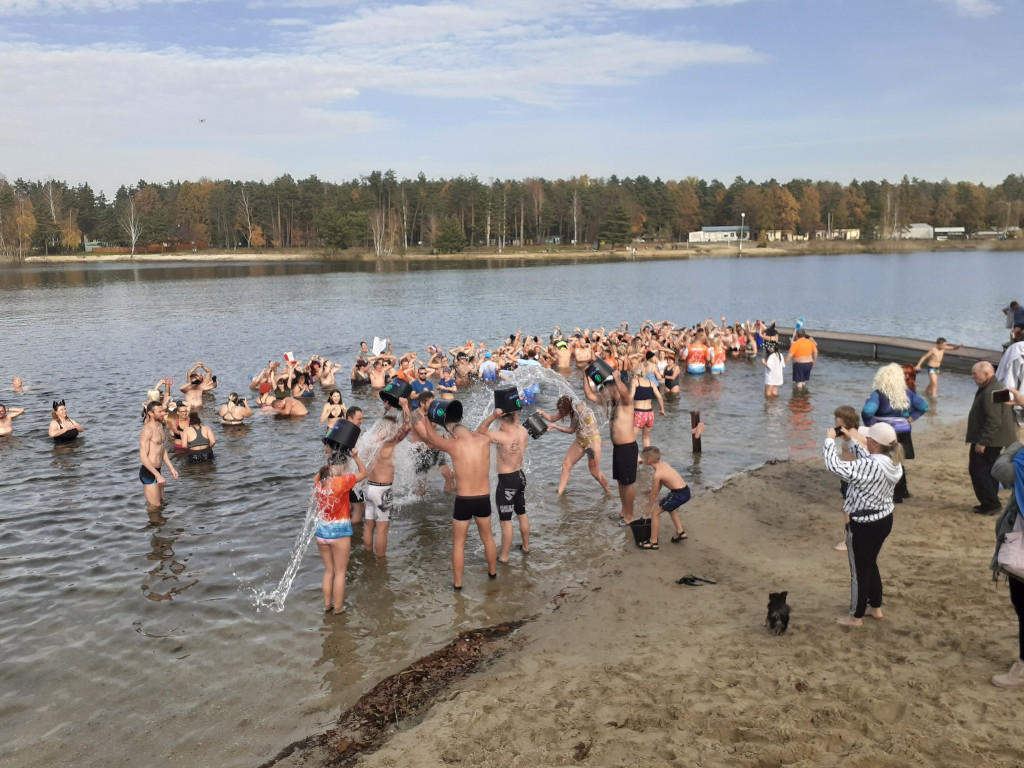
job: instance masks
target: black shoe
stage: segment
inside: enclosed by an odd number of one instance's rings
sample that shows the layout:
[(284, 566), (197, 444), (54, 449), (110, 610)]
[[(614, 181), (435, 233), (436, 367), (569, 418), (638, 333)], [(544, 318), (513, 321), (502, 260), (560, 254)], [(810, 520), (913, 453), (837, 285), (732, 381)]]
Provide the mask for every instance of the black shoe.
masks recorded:
[(989, 507), (983, 507), (979, 505), (973, 508), (973, 513), (986, 516), (993, 516), (1001, 512), (1001, 506)]

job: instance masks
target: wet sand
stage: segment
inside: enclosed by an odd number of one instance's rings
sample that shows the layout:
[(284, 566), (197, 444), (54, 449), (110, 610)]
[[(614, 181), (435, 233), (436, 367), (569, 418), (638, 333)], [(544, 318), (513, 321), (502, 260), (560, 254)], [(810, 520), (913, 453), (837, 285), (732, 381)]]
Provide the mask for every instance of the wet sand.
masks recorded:
[[(382, 749), (359, 760), (359, 766), (521, 766), (585, 764), (599, 766), (937, 766), (1020, 765), (1024, 758), (1024, 723), (1019, 716), (1020, 694), (993, 688), (989, 678), (1008, 669), (1017, 651), (1016, 622), (1005, 584), (993, 585), (988, 568), (993, 546), (994, 518), (974, 516), (962, 424), (926, 430), (915, 441), (918, 459), (907, 464), (911, 500), (896, 508), (895, 525), (879, 559), (885, 589), (884, 620), (866, 619), (863, 628), (844, 628), (834, 622), (848, 610), (849, 573), (846, 555), (831, 548), (842, 536), (838, 482), (819, 461), (768, 465), (686, 505), (682, 519), (690, 540), (672, 545), (666, 515), (660, 552), (625, 549), (594, 580), (570, 585), (542, 615), (496, 646), (502, 654), (488, 667), (443, 692), (419, 722), (401, 721)], [(764, 626), (768, 591), (788, 590), (792, 616), (788, 633), (776, 638)], [(318, 765), (331, 760), (330, 745), (293, 754), (279, 765)], [(700, 588), (675, 584), (676, 578), (695, 573), (718, 581)]]

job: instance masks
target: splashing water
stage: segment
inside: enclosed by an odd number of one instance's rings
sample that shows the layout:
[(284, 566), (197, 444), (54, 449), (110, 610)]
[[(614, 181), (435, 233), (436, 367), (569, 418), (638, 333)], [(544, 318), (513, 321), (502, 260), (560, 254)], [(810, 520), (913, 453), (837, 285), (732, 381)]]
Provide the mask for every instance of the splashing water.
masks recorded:
[(308, 505), (302, 528), (294, 543), (289, 563), (276, 587), (272, 589), (255, 589), (253, 603), (258, 611), (265, 607), (277, 612), (283, 611), (285, 600), (296, 576), (303, 556), (315, 532), (319, 516), (319, 506), (314, 488), (310, 493)]

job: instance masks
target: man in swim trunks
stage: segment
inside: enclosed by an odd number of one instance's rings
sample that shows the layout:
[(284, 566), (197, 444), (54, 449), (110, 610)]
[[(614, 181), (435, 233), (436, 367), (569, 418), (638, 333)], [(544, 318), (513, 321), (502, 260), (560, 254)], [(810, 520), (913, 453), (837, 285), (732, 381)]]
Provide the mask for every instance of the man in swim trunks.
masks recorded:
[(944, 354), (947, 351), (959, 349), (962, 345), (949, 346), (945, 338), (939, 337), (936, 342), (935, 346), (930, 349), (919, 361), (915, 368), (916, 371), (920, 371), (923, 365), (927, 364), (927, 371), (929, 378), (929, 383), (925, 390), (925, 394), (933, 397), (937, 395), (938, 378)]
[(386, 413), (382, 420), (388, 428), (387, 436), (381, 442), (378, 454), (369, 473), (365, 495), (365, 511), (363, 535), (364, 548), (368, 552), (372, 552), (379, 558), (386, 558), (386, 553), (392, 503), (392, 488), (395, 470), (394, 461), (394, 449), (409, 433), (411, 426), (409, 402), (405, 397), (398, 400), (404, 417), (400, 425), (393, 412)]
[(158, 402), (151, 402), (146, 407), (146, 418), (140, 436), (140, 463), (139, 478), (143, 485), (145, 496), (149, 507), (160, 507), (163, 503), (163, 492), (166, 481), (159, 471), (162, 465), (166, 465), (174, 479), (179, 476), (169, 459), (165, 445), (164, 421), (167, 414), (166, 407)]
[(425, 434), (430, 430), (430, 424), (425, 415), (433, 398), (433, 392), (426, 390), (419, 397), (422, 407), (412, 412), (411, 417), (413, 428), (409, 435), (409, 439), (414, 449), (414, 469), (418, 479), (416, 494), (425, 495), (427, 475), (432, 467), (437, 466), (445, 479), (445, 492), (450, 492), (454, 490), (454, 477), (439, 449), (429, 447)]
[[(661, 452), (657, 447), (649, 446), (642, 449), (642, 462), (654, 469), (653, 485), (645, 515), (652, 518), (651, 529), (651, 540), (641, 547), (648, 549), (658, 549), (659, 531), (659, 520), (661, 512), (668, 512), (676, 532), (671, 539), (674, 544), (688, 538), (682, 527), (677, 509), (690, 499), (690, 489), (679, 473), (666, 462), (661, 461)], [(662, 487), (668, 488), (669, 493), (661, 501), (659, 505), (660, 509), (654, 514), (659, 492)]]
[(423, 429), (424, 440), (429, 446), (449, 454), (453, 464), (456, 495), (453, 511), (453, 548), (452, 553), (453, 585), (456, 590), (462, 589), (466, 542), (471, 519), (475, 521), (484, 547), (489, 578), (496, 578), (497, 550), (492, 533), (490, 518), (491, 513), (489, 476), (490, 456), (490, 439), (486, 436), (473, 431), (461, 424), (455, 424), (449, 427), (450, 438), (444, 439), (437, 434), (436, 425), (431, 424)]
[(793, 381), (798, 389), (804, 389), (807, 381), (809, 381), (811, 370), (818, 356), (818, 350), (816, 344), (803, 329), (795, 331), (791, 345), (786, 357), (787, 363), (792, 359)]
[(0, 403), (0, 436), (11, 435), (13, 432), (12, 419), (24, 414), (24, 408), (13, 408), (9, 409), (4, 405)]
[(609, 421), (610, 435), (613, 446), (613, 479), (617, 480), (621, 504), (620, 519), (626, 524), (633, 521), (633, 508), (639, 451), (634, 431), (634, 407), (629, 388), (617, 377), (613, 377), (599, 392), (595, 392), (589, 378), (585, 376), (583, 380), (585, 397), (593, 402), (611, 405), (611, 416)]
[[(512, 518), (514, 513), (519, 524), (522, 541), (520, 548), (524, 554), (529, 553), (529, 521), (526, 514), (525, 501), (526, 478), (522, 469), (529, 432), (519, 423), (518, 412), (504, 413), (501, 409), (497, 409), (479, 425), (476, 431), (487, 436), (497, 447), (497, 460), (498, 480), (495, 492), (495, 502), (498, 509), (501, 534), (501, 547), (497, 562), (508, 563), (513, 536)], [(496, 419), (500, 420), (499, 430), (490, 430), (490, 426)]]

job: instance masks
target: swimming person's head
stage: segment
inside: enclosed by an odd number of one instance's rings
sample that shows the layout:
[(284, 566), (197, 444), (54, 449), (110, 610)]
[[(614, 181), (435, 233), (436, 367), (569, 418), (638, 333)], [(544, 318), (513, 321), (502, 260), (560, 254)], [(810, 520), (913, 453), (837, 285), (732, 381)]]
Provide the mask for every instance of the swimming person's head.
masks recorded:
[(342, 403), (342, 398), (340, 390), (335, 390), (330, 393), (329, 399), (329, 403), (334, 405)]
[(230, 404), (235, 405), (238, 403), (239, 398), (237, 393), (231, 393), (228, 399)]
[(192, 427), (197, 427), (201, 425), (201, 420), (198, 412), (191, 412), (189, 415), (189, 425)]

